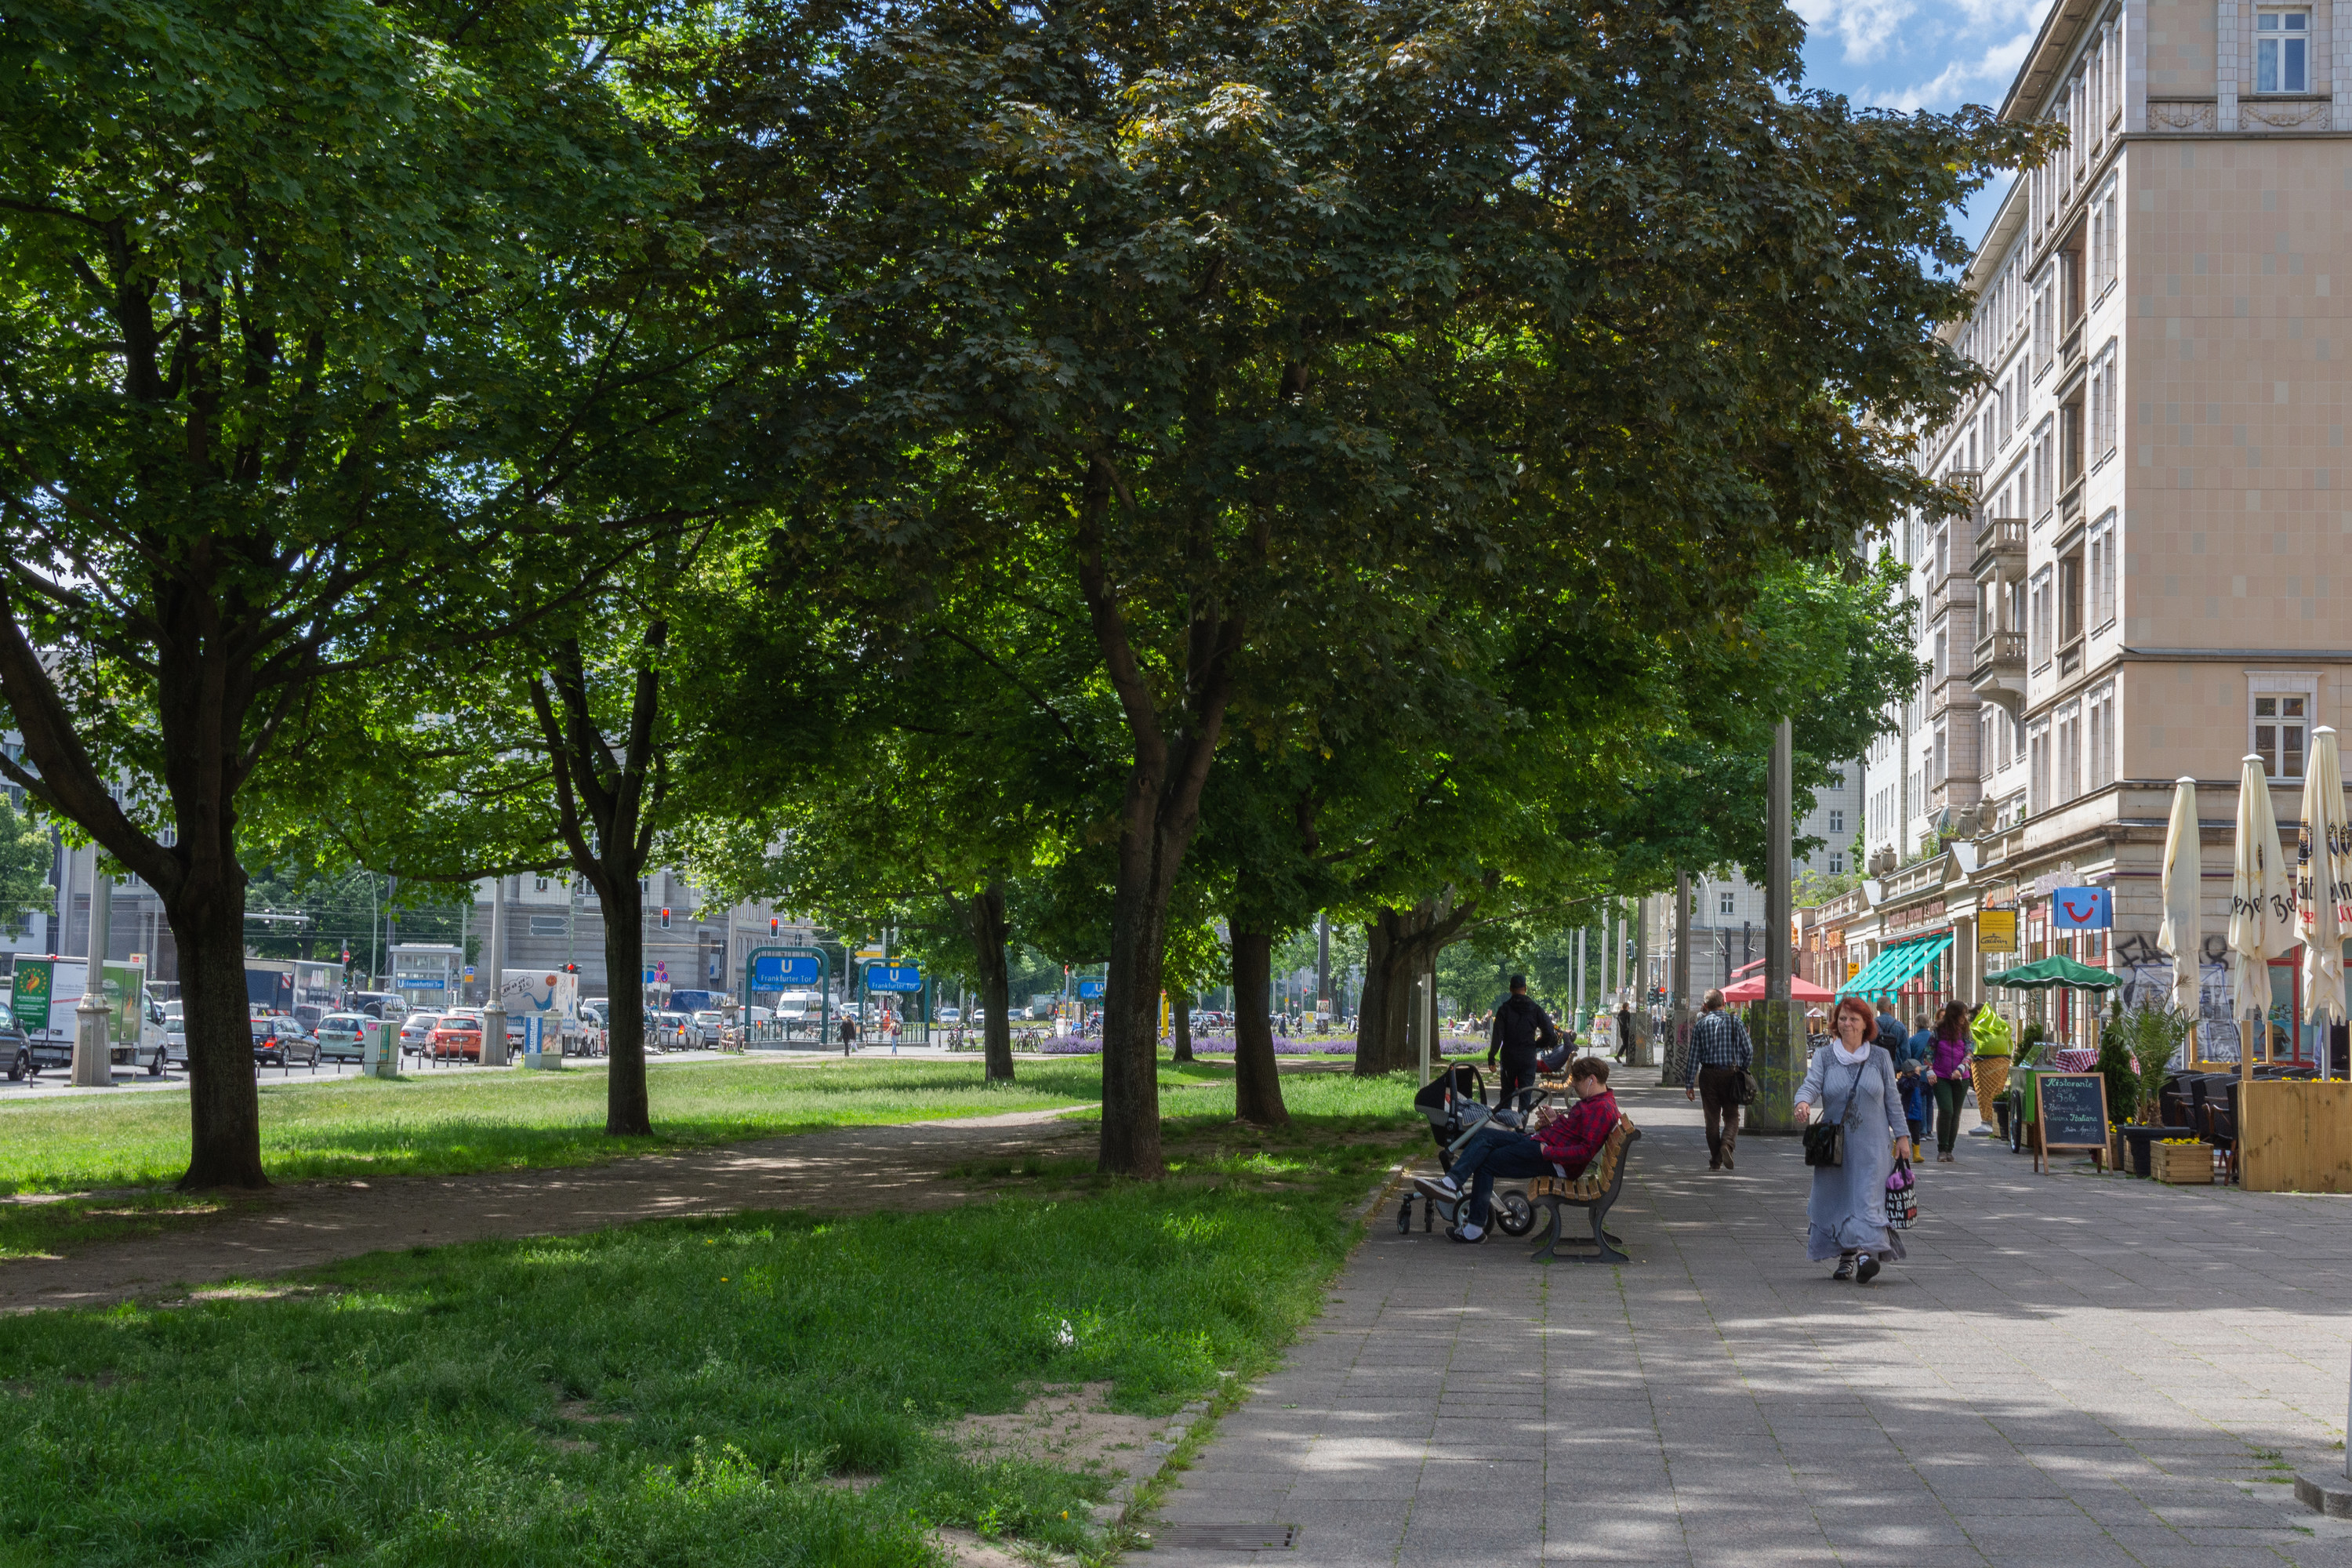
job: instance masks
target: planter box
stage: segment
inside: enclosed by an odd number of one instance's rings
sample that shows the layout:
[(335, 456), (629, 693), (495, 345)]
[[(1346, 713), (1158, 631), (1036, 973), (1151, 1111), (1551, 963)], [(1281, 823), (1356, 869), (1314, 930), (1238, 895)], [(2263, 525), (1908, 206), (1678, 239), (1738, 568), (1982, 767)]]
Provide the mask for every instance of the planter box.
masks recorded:
[(2151, 1145), (2151, 1173), (2156, 1180), (2171, 1184), (2213, 1184), (2213, 1148), (2207, 1143), (2179, 1144), (2158, 1142)]

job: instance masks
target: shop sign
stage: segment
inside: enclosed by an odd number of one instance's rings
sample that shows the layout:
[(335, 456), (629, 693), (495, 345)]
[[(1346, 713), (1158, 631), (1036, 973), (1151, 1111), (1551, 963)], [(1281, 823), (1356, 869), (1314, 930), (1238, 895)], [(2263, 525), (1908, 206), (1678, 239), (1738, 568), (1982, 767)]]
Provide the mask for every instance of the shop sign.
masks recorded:
[(1885, 919), (1889, 932), (1906, 932), (1946, 923), (1946, 907), (1943, 900), (1935, 900), (1891, 912)]
[(2051, 923), (2053, 930), (2067, 931), (2107, 930), (2112, 928), (2112, 889), (2103, 887), (2070, 887), (2054, 889), (2051, 899)]
[(1982, 910), (1978, 916), (1978, 951), (1983, 954), (2014, 954), (2018, 950), (2018, 911), (2011, 910)]

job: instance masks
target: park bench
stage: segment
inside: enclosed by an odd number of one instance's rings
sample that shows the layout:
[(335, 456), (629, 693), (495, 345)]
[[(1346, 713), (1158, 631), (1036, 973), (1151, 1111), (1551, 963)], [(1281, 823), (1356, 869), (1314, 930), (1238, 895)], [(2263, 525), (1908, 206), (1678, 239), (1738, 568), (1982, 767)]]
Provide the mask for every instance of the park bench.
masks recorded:
[(1591, 1215), (1592, 1252), (1570, 1251), (1570, 1260), (1630, 1262), (1628, 1256), (1612, 1247), (1622, 1239), (1605, 1230), (1604, 1218), (1622, 1191), (1631, 1145), (1641, 1134), (1630, 1119), (1622, 1115), (1607, 1138), (1590, 1173), (1572, 1178), (1539, 1177), (1530, 1182), (1527, 1195), (1548, 1211), (1548, 1229), (1531, 1261), (1558, 1260), (1557, 1246), (1563, 1238), (1563, 1208), (1575, 1207), (1586, 1209)]

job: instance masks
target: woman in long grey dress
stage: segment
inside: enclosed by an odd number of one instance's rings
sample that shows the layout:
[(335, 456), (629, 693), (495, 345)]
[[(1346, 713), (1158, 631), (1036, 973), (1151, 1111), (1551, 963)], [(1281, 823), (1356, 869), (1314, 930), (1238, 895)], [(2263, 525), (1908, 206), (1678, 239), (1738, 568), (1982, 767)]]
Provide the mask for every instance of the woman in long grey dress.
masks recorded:
[(1833, 1042), (1813, 1053), (1793, 1109), (1801, 1125), (1818, 1105), (1824, 1120), (1843, 1127), (1843, 1164), (1814, 1168), (1808, 1208), (1810, 1260), (1839, 1259), (1834, 1278), (1869, 1283), (1885, 1259), (1905, 1257), (1901, 1237), (1885, 1224), (1885, 1185), (1896, 1157), (1909, 1158), (1908, 1125), (1890, 1057), (1872, 1042), (1876, 1022), (1872, 1007), (1859, 997), (1841, 998), (1832, 1016)]

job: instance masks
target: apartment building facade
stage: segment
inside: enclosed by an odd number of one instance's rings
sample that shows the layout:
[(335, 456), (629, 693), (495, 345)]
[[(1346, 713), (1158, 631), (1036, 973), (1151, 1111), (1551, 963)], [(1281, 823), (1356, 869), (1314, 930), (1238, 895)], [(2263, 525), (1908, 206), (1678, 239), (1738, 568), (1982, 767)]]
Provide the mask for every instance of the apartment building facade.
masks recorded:
[[(647, 974), (676, 988), (739, 992), (751, 951), (770, 944), (807, 945), (814, 941), (814, 928), (763, 901), (719, 906), (672, 868), (651, 869), (643, 880), (642, 951)], [(583, 996), (608, 994), (602, 902), (583, 879), (523, 873), (504, 878), (506, 968), (558, 968), (576, 963)], [(479, 881), (467, 929), (488, 952), (497, 880)]]
[[(2172, 779), (2195, 776), (2206, 836), (2207, 933), (2226, 921), (2229, 837), (2240, 757), (2263, 756), (2281, 820), (2294, 832), (2310, 730), (2345, 721), (2351, 622), (2334, 605), (2333, 547), (2352, 530), (2344, 448), (2347, 331), (2332, 273), (2352, 269), (2352, 12), (2337, 28), (2331, 0), (2057, 0), (2016, 78), (2000, 113), (2066, 126), (2065, 150), (2013, 184), (1969, 268), (1975, 312), (1946, 331), (1983, 373), (1982, 387), (1921, 448), (1922, 468), (1970, 499), (1966, 515), (1911, 517), (1897, 540), (1923, 611), (1919, 653), (1929, 670), (1864, 768), (1874, 906), (1843, 928), (1857, 963), (1897, 937), (1951, 936), (1937, 994), (1976, 995), (1975, 911), (2019, 910), (2024, 959), (2063, 950), (2149, 981), (2170, 969), (2157, 949), (2158, 858)], [(2041, 924), (2053, 887), (2111, 885), (2116, 930), (2060, 938)]]

